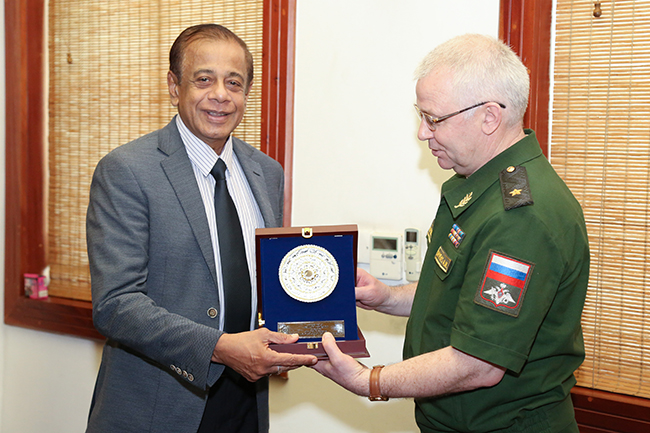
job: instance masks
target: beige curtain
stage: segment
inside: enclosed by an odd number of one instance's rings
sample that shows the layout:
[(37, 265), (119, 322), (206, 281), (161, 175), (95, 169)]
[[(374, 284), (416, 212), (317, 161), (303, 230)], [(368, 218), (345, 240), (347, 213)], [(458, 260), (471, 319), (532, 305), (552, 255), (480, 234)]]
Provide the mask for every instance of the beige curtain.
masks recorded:
[(555, 57), (550, 155), (552, 163), (582, 204), (587, 224), (591, 249), (591, 263), (590, 284), (583, 319), (587, 359), (577, 373), (579, 385), (602, 390), (644, 397), (650, 397), (650, 134), (650, 0), (601, 1), (602, 14), (599, 18), (593, 17), (594, 1), (557, 0), (557, 35)]
[(48, 260), (51, 276), (50, 295), (85, 300), (90, 300), (89, 275), (85, 241), (85, 218), (90, 180), (95, 167), (100, 158), (114, 148), (165, 125), (177, 111), (170, 105), (166, 82), (169, 48), (180, 32), (188, 26), (206, 22), (223, 24), (237, 34), (247, 43), (254, 58), (256, 82), (250, 94), (246, 117), (234, 134), (255, 146), (260, 146), (261, 120), (261, 88), (263, 0), (194, 0), (190, 1), (114, 0), (52, 0), (49, 4), (49, 109), (48, 246)]

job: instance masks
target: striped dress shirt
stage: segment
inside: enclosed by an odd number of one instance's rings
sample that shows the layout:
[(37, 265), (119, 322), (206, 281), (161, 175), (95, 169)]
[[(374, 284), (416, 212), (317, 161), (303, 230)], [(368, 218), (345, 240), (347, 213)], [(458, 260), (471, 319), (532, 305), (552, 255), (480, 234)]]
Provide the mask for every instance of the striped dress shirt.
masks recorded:
[[(233, 150), (232, 137), (229, 137), (220, 156), (204, 142), (196, 137), (184, 124), (181, 117), (177, 114), (176, 123), (193, 168), (196, 179), (202, 198), (209, 226), (216, 266), (220, 307), (225, 306), (219, 246), (214, 204), (214, 195), (215, 181), (210, 172), (219, 158), (223, 159), (226, 165), (226, 179), (229, 192), (234, 202), (241, 223), (251, 283), (251, 329), (255, 329), (254, 320), (256, 316), (257, 306), (255, 240), (255, 229), (265, 227), (264, 221), (249, 184)], [(221, 314), (219, 327), (223, 330), (225, 314)]]

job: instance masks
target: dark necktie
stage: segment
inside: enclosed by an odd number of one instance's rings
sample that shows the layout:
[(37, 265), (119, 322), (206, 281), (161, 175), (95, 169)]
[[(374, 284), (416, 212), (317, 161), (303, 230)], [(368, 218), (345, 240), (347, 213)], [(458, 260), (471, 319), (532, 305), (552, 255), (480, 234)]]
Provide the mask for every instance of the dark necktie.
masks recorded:
[(214, 196), (221, 265), (224, 288), (225, 302), (225, 320), (224, 331), (231, 333), (246, 331), (250, 330), (251, 304), (251, 285), (240, 221), (233, 201), (228, 191), (225, 175), (226, 166), (222, 159), (219, 159), (211, 171), (215, 181), (215, 192)]

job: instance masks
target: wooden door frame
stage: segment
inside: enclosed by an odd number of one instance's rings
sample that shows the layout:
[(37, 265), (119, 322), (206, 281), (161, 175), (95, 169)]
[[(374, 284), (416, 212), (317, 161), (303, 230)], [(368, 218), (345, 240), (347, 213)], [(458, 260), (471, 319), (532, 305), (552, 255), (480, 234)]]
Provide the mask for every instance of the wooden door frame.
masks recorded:
[(524, 127), (534, 129), (544, 154), (548, 155), (549, 130), (550, 47), (553, 0), (500, 0), (500, 9), (499, 37), (519, 54), (530, 73), (531, 87), (528, 108), (524, 117)]

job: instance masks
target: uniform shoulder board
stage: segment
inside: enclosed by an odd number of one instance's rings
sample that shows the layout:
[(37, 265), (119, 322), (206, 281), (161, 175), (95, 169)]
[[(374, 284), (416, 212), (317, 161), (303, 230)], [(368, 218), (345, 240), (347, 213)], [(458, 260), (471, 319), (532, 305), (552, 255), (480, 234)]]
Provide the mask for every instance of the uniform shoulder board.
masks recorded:
[(506, 211), (520, 207), (533, 204), (526, 168), (522, 166), (510, 166), (499, 173), (499, 177), (504, 207)]

